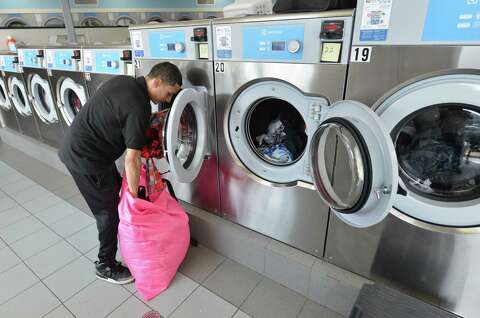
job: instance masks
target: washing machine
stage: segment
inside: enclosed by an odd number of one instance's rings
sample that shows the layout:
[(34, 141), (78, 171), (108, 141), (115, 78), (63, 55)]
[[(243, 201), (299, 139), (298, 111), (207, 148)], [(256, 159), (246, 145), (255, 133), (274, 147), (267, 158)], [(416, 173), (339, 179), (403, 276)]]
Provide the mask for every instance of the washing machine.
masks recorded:
[(84, 73), (89, 97), (93, 95), (97, 89), (104, 83), (115, 76), (122, 75), (134, 76), (134, 68), (132, 62), (132, 53), (131, 46), (119, 45), (112, 45), (108, 46), (86, 46), (82, 47)]
[(160, 116), (166, 118), (164, 131), (165, 159), (161, 160), (158, 164), (162, 172), (167, 172), (164, 176), (171, 181), (176, 194), (179, 199), (192, 204), (212, 213), (218, 213), (219, 209), (218, 169), (218, 158), (216, 148), (216, 133), (213, 62), (211, 45), (212, 37), (210, 21), (206, 20), (166, 23), (155, 25), (151, 24), (130, 28), (130, 34), (135, 63), (138, 67), (135, 72), (136, 76), (144, 76), (148, 74), (152, 67), (158, 63), (166, 61), (173, 63), (180, 69), (183, 79), (183, 87), (170, 105), (158, 105), (161, 112)]
[[(371, 224), (352, 224), (346, 217), (363, 216), (360, 210), (350, 208), (349, 215), (332, 214), (329, 224), (325, 255), (327, 261), (351, 271), (390, 285), (464, 317), (475, 317), (479, 316), (480, 280), (478, 273), (480, 266), (480, 110), (480, 42), (477, 20), (480, 6), (477, 2), (417, 1), (395, 1), (374, 15), (364, 1), (359, 1), (352, 50), (352, 62), (349, 69), (345, 99), (356, 100), (370, 107), (380, 119), (394, 146), (393, 153), (398, 164), (395, 174), (397, 190), (391, 189), (393, 207), (384, 219), (379, 218), (377, 224), (366, 228), (359, 227)], [(334, 179), (336, 184), (329, 189), (331, 199), (347, 197), (339, 191), (353, 183), (352, 159), (345, 160), (345, 155), (337, 155)], [(378, 168), (372, 161), (364, 171), (363, 196), (377, 196), (385, 191), (368, 185), (369, 174), (375, 174)], [(380, 22), (377, 18), (388, 12), (389, 22)], [(359, 205), (360, 200), (349, 203)]]
[(16, 114), (11, 101), (9, 97), (6, 79), (5, 80), (4, 66), (3, 55), (6, 52), (0, 52), (0, 72), (1, 70), (0, 79), (0, 121), (4, 127), (20, 132)]
[(20, 28), (33, 27), (37, 25), (35, 18), (33, 14), (18, 14), (13, 13), (13, 14), (6, 14), (2, 21), (3, 26), (7, 28)]
[(60, 119), (65, 130), (72, 124), (73, 120), (82, 107), (86, 102), (88, 97), (88, 93), (83, 72), (83, 60), (80, 46), (58, 46), (56, 47), (47, 47), (45, 50), (47, 69), (51, 86), (53, 90), (56, 104), (61, 115)]
[(108, 14), (106, 13), (93, 13), (87, 12), (89, 13), (72, 13), (72, 16), (75, 26), (86, 27), (98, 27), (107, 26), (109, 25), (108, 20)]
[(60, 115), (56, 105), (53, 90), (50, 84), (49, 78), (46, 67), (45, 54), (45, 49), (41, 46), (33, 46), (31, 47), (23, 47), (18, 49), (18, 54), (19, 64), (23, 69), (23, 75), (28, 94), (28, 98), (33, 109), (34, 109), (33, 116), (35, 117), (40, 135), (43, 142), (55, 148), (59, 148), (63, 140), (64, 130), (60, 120)]
[(130, 26), (137, 25), (141, 19), (140, 17), (140, 13), (134, 12), (119, 12), (115, 13), (109, 13), (108, 15), (112, 26)]
[[(323, 256), (324, 246), (330, 208), (318, 197), (311, 171), (309, 148), (314, 134), (322, 119), (322, 112), (335, 102), (343, 99), (349, 56), (353, 15), (352, 10), (318, 13), (213, 19), (216, 100), (221, 201), (221, 213), (227, 219), (319, 257)], [(330, 157), (325, 167), (328, 172), (332, 171), (334, 161), (333, 150), (325, 154)]]
[(0, 56), (3, 60), (3, 74), (4, 78), (10, 100), (16, 112), (19, 129), (22, 133), (37, 140), (41, 140), (36, 119), (33, 113), (33, 109), (29, 98), (27, 86), (24, 81), (23, 70), (19, 64), (18, 55), (15, 53), (7, 53)]

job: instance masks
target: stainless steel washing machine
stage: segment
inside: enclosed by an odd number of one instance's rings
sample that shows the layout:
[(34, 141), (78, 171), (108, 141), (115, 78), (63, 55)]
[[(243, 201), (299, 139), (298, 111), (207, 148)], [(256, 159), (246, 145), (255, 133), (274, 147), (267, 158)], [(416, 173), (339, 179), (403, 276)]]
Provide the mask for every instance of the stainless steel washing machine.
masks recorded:
[[(380, 118), (391, 138), (398, 167), (395, 171), (399, 190), (392, 192), (393, 207), (384, 220), (372, 227), (358, 228), (346, 225), (344, 215), (330, 217), (325, 255), (327, 261), (354, 272), (391, 285), (443, 308), (465, 317), (479, 317), (480, 281), (478, 273), (480, 266), (480, 111), (480, 43), (477, 19), (480, 5), (475, 2), (417, 1), (393, 1), (389, 26), (385, 29), (377, 29), (374, 15), (369, 15), (371, 8), (359, 0), (353, 43), (352, 53), (362, 57), (364, 63), (352, 63), (349, 68), (346, 95), (346, 99), (357, 100), (371, 107)], [(347, 198), (339, 192), (352, 182), (351, 160), (345, 160), (344, 155), (338, 155), (331, 197)], [(359, 183), (365, 196), (376, 196), (389, 191), (367, 185), (368, 177), (363, 183)], [(365, 164), (375, 174), (377, 166)], [(350, 209), (350, 218), (357, 214), (355, 209)]]
[(145, 76), (156, 63), (168, 61), (179, 67), (183, 77), (183, 88), (174, 99), (171, 105), (160, 105), (160, 109), (168, 118), (165, 129), (166, 160), (160, 162), (163, 171), (170, 171), (164, 176), (171, 181), (179, 199), (197, 206), (213, 213), (218, 213), (219, 209), (218, 174), (216, 140), (214, 85), (213, 62), (211, 44), (212, 37), (210, 20), (199, 20), (184, 22), (166, 23), (155, 25), (150, 24), (143, 26), (130, 28), (130, 33), (136, 66), (136, 76)]
[(2, 55), (3, 63), (3, 73), (9, 96), (15, 110), (19, 128), (22, 133), (34, 139), (41, 140), (36, 120), (33, 114), (32, 106), (28, 97), (28, 90), (23, 78), (23, 70), (19, 63), (17, 54), (10, 53)]
[(59, 148), (62, 142), (64, 133), (64, 129), (60, 121), (60, 116), (56, 106), (55, 99), (49, 80), (46, 67), (46, 62), (44, 59), (44, 47), (35, 46), (33, 47), (27, 47), (19, 48), (18, 53), (19, 63), (23, 70), (23, 74), (28, 93), (28, 98), (34, 110), (33, 114), (36, 120), (42, 141), (52, 147)]
[[(314, 134), (322, 119), (322, 112), (335, 102), (343, 99), (350, 48), (353, 14), (351, 10), (320, 13), (280, 15), (213, 20), (216, 95), (221, 203), (221, 212), (223, 217), (319, 257), (323, 256), (329, 209), (320, 199), (315, 189), (311, 169), (309, 148)], [(325, 168), (331, 172), (334, 160), (333, 150), (326, 155), (332, 155)]]
[(80, 46), (75, 47), (69, 46), (47, 47), (45, 51), (48, 73), (51, 86), (54, 92), (55, 100), (61, 115), (62, 125), (67, 129), (71, 124), (76, 115), (87, 101), (88, 93), (83, 72), (83, 60)]
[(21, 132), (19, 127), (16, 113), (14, 109), (13, 104), (9, 97), (6, 78), (5, 79), (4, 66), (4, 62), (2, 54), (5, 54), (0, 51), (0, 72), (1, 70), (0, 79), (0, 121), (4, 127), (11, 129), (18, 132)]
[(83, 65), (84, 74), (89, 96), (93, 96), (97, 89), (104, 83), (115, 76), (122, 75), (134, 76), (134, 68), (132, 62), (132, 51), (130, 46), (120, 45), (110, 45), (108, 46), (86, 46), (82, 47)]

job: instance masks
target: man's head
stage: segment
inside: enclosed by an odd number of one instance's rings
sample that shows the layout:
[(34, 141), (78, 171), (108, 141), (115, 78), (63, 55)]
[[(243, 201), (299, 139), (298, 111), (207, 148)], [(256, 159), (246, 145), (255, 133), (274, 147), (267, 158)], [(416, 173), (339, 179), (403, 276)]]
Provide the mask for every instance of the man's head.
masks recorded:
[(157, 64), (150, 70), (149, 74), (145, 77), (147, 85), (148, 94), (151, 100), (156, 104), (163, 102), (167, 103), (171, 101), (172, 97), (181, 89), (182, 81), (182, 76), (179, 69), (174, 64), (167, 62), (163, 62), (158, 64)]

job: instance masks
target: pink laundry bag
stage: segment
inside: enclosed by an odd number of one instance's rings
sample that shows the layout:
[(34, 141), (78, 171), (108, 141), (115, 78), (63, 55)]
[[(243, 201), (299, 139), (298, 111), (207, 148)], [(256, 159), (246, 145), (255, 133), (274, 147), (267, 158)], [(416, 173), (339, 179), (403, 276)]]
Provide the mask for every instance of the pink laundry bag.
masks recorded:
[(154, 187), (149, 186), (150, 178), (147, 173), (147, 168), (142, 165), (140, 184), (151, 191), (147, 194), (148, 200), (133, 197), (128, 189), (128, 185), (125, 176), (123, 181), (119, 206), (119, 224), (118, 235), (122, 257), (135, 280), (135, 287), (144, 300), (150, 300), (168, 288), (185, 256), (189, 246), (190, 236), (188, 216), (180, 205), (170, 194), (156, 171), (157, 181)]

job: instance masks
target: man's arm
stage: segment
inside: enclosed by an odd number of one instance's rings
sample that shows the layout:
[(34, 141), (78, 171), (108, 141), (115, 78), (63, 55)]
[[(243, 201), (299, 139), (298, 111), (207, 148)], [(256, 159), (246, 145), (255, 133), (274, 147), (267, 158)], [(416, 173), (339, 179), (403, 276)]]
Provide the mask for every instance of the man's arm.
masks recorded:
[(131, 193), (136, 198), (138, 193), (137, 194), (139, 183), (140, 175), (141, 159), (140, 161), (141, 151), (139, 150), (131, 149), (127, 148), (125, 159), (125, 168), (128, 186)]

